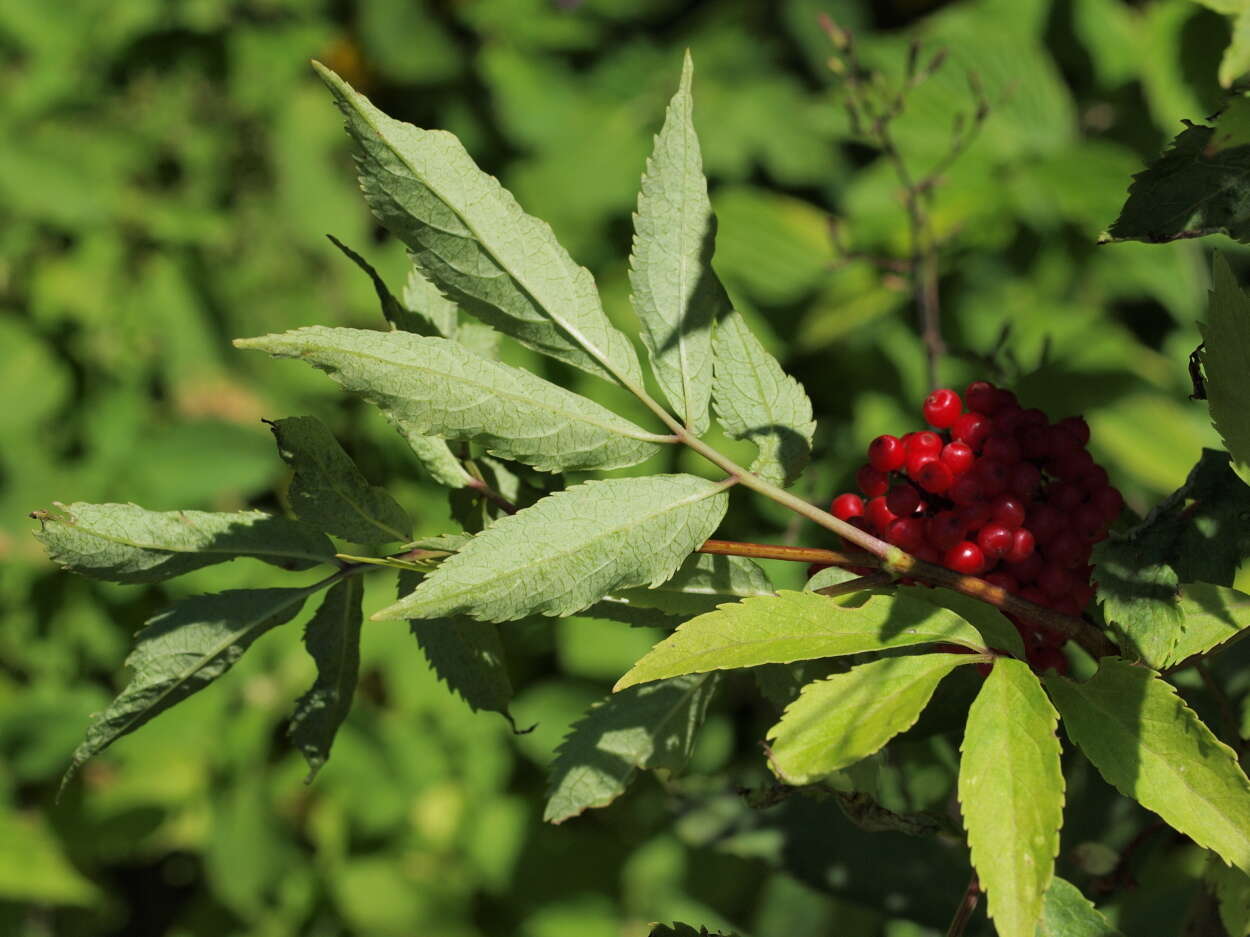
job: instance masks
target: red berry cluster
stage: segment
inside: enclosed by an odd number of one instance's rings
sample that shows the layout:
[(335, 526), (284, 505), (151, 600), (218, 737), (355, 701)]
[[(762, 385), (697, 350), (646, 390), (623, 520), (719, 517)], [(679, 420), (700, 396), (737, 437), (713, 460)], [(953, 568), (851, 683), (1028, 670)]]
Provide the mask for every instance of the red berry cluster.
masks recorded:
[[(1082, 417), (1070, 417), (1052, 424), (1041, 410), (1021, 408), (1014, 393), (980, 380), (967, 386), (963, 400), (951, 389), (934, 390), (923, 402), (923, 415), (932, 430), (876, 437), (868, 447), (868, 461), (855, 475), (860, 493), (842, 493), (832, 500), (832, 514), (897, 546), (920, 559), (984, 579), (1030, 601), (1069, 615), (1079, 615), (1092, 597), (1090, 557), (1093, 545), (1105, 537), (1124, 501), (1086, 449), (1090, 429)], [(1035, 665), (1057, 664), (1062, 637), (1018, 622)]]

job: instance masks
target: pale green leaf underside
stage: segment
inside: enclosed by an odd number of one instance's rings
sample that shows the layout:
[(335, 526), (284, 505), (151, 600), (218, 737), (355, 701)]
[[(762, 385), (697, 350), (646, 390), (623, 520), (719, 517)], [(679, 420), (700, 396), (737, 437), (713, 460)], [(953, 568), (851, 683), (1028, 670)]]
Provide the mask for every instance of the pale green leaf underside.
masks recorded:
[(999, 657), (969, 710), (959, 771), (958, 792), (973, 863), (988, 900), (988, 912), (1000, 937), (1033, 937), (1042, 914), (1043, 900), (1053, 876), (1064, 803), (1064, 785), (1056, 727), (1058, 716), (1037, 678), (1024, 662)]
[(714, 335), (714, 378), (711, 404), (724, 431), (733, 438), (748, 439), (756, 444), (759, 453), (749, 470), (774, 484), (788, 485), (797, 479), (810, 458), (811, 444), (815, 429), (811, 403), (801, 385), (783, 371), (780, 365), (749, 330), (738, 312), (730, 310), (719, 319)]
[(314, 326), (274, 335), (235, 341), (238, 347), (264, 351), (275, 356), (302, 359), (327, 373), (337, 383), (379, 407), (403, 432), (476, 442), (494, 454), (552, 472), (585, 469), (606, 469), (634, 465), (656, 452), (654, 437), (600, 405), (520, 369), (485, 359), (449, 340), (412, 334)]
[(358, 543), (379, 543), (409, 540), (411, 536), (411, 522), (404, 508), (383, 488), (369, 483), (326, 426), (314, 417), (291, 417), (270, 423), (281, 458), (295, 471), (288, 492), (292, 511), (303, 520), (330, 534)]
[(606, 319), (591, 273), (574, 263), (546, 223), (526, 214), (496, 179), (480, 170), (457, 139), (449, 132), (424, 130), (386, 116), (329, 69), (314, 63), (345, 117), (347, 129), (357, 144), (360, 182), (367, 202), (380, 221), (409, 247), (415, 267), (448, 298), (467, 311), (536, 350), (603, 377), (641, 387), (641, 370), (631, 342)]
[(978, 660), (970, 655), (933, 653), (880, 659), (854, 667), (850, 671), (808, 684), (767, 734), (771, 740), (770, 765), (778, 777), (789, 785), (811, 784), (880, 750), (892, 738), (914, 725), (942, 678), (957, 667)]
[(1211, 650), (1239, 635), (1250, 623), (1250, 595), (1235, 589), (1203, 583), (1182, 584), (1179, 605), (1181, 616), (1181, 630), (1164, 665), (1169, 667), (1197, 654), (1201, 654)]
[(411, 594), (375, 615), (374, 619), (427, 618), (466, 614), (480, 620), (503, 621), (534, 614), (564, 616), (582, 610), (614, 590), (658, 584), (671, 577), (686, 557), (714, 532), (727, 507), (727, 495), (720, 484), (688, 475), (664, 475), (648, 477), (591, 481), (548, 496), (515, 514), (498, 520), (449, 558)]
[(42, 528), (34, 534), (43, 543), (53, 561), (67, 569), (92, 578), (125, 583), (155, 583), (206, 566), (247, 556), (294, 571), (334, 561), (335, 549), (330, 540), (315, 528), (302, 522), (254, 511), (219, 513), (196, 511), (154, 512), (132, 504), (79, 504), (57, 505), (54, 511), (36, 513)]
[(1124, 937), (1121, 933), (1110, 925), (1102, 914), (1082, 894), (1074, 885), (1059, 877), (1054, 877), (1045, 895), (1041, 919), (1036, 930), (1036, 937)]
[[(485, 710), (497, 712), (510, 719), (508, 709), (513, 696), (513, 689), (505, 660), (504, 648), (497, 626), (461, 615), (444, 619), (412, 619), (409, 623), (412, 632), (431, 667), (440, 679), (475, 711)], [(413, 591), (420, 582), (419, 576), (409, 572), (401, 572), (398, 578), (398, 596), (402, 597)]]
[(557, 751), (551, 770), (544, 820), (558, 824), (591, 808), (606, 806), (623, 793), (638, 769), (665, 769), (676, 772), (686, 765), (715, 687), (716, 676), (703, 675), (674, 678), (614, 695), (593, 706), (574, 726)]
[(715, 318), (728, 309), (727, 298), (711, 267), (715, 226), (697, 138), (692, 120), (691, 61), (687, 52), (679, 88), (668, 107), (664, 123), (646, 167), (638, 199), (630, 269), (633, 303), (657, 383), (686, 426), (697, 435), (706, 431), (713, 373), (712, 331)]
[(409, 270), (400, 298), (401, 304), (409, 314), (428, 327), (411, 327), (403, 329), (420, 334), (435, 334), (450, 339), (458, 338), (459, 317), (458, 307), (439, 292), (436, 286), (423, 276), (419, 268), (414, 264)]
[(408, 444), (415, 457), (432, 480), (449, 488), (458, 489), (472, 485), (474, 480), (462, 463), (451, 450), (445, 440), (440, 437), (424, 435), (397, 424), (396, 428)]
[(1213, 266), (1213, 288), (1210, 292), (1207, 321), (1199, 324), (1203, 339), (1202, 362), (1206, 383), (1206, 391), (1212, 422), (1232, 457), (1233, 468), (1244, 481), (1250, 482), (1250, 300), (1237, 282), (1225, 258), (1217, 253)]
[(188, 598), (150, 619), (137, 637), (135, 647), (125, 663), (134, 672), (128, 685), (103, 713), (96, 717), (75, 752), (65, 778), (69, 779), (81, 764), (123, 736), (207, 686), (232, 667), (259, 635), (297, 615), (304, 600), (322, 586), (294, 589), (237, 590)]
[(1104, 658), (1096, 675), (1084, 684), (1051, 675), (1045, 681), (1070, 737), (1109, 783), (1203, 846), (1244, 871), (1250, 871), (1250, 783), (1238, 765), (1234, 753), (1214, 735), (1177, 694), (1175, 689), (1151, 670), (1113, 658)]
[(1015, 627), (998, 609), (981, 601), (944, 588), (932, 588), (921, 586), (896, 586), (896, 592), (949, 610), (973, 625), (980, 633), (986, 646), (1006, 652), (1022, 660), (1025, 656), (1025, 649), (1019, 633)]
[(985, 643), (977, 631), (952, 612), (909, 597), (871, 596), (865, 602), (863, 594), (835, 599), (808, 592), (783, 591), (774, 596), (750, 597), (689, 620), (634, 665), (616, 684), (617, 691), (639, 683), (685, 674), (813, 659), (931, 643), (955, 643), (981, 652)]
[(357, 576), (337, 583), (327, 592), (322, 603), (305, 628), (304, 645), (316, 663), (317, 674), (314, 684), (297, 702), (290, 722), (289, 734), (293, 743), (303, 754), (309, 766), (306, 782), (310, 782), (328, 758), (335, 735), (351, 708), (358, 679), (360, 659), (359, 643), (363, 618), (361, 606), (364, 580)]
[(619, 590), (614, 595), (634, 606), (657, 609), (671, 615), (692, 615), (714, 610), (719, 604), (754, 595), (770, 595), (774, 591), (764, 571), (753, 561), (744, 557), (693, 553), (671, 578), (653, 588)]

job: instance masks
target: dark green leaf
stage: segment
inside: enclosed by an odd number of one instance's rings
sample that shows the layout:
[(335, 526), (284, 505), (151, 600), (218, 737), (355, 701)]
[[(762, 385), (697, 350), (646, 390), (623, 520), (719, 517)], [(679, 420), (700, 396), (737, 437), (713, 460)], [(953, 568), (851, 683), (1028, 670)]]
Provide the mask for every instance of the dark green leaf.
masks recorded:
[(1218, 253), (1214, 260), (1207, 318), (1200, 326), (1203, 339), (1202, 362), (1207, 398), (1213, 424), (1231, 455), (1233, 467), (1243, 481), (1250, 483), (1250, 300), (1235, 279), (1226, 259)]
[(1041, 920), (1037, 928), (1036, 937), (1123, 937), (1081, 893), (1074, 885), (1059, 877), (1054, 877), (1045, 895)]
[(654, 925), (648, 937), (734, 937), (734, 935), (721, 932), (711, 933), (704, 927), (695, 928), (691, 925), (680, 923), (674, 923), (670, 925), (660, 924)]
[(441, 331), (436, 328), (425, 318), (415, 314), (395, 297), (374, 267), (361, 256), (332, 235), (327, 235), (328, 239), (346, 256), (370, 278), (377, 294), (383, 315), (393, 328), (422, 335), (442, 335)]

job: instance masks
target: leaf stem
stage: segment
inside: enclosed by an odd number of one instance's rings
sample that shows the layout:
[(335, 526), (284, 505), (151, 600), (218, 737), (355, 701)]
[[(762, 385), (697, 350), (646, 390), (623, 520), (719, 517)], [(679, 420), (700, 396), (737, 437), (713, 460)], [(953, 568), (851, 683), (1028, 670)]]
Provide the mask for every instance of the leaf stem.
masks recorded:
[(978, 876), (974, 871), (967, 886), (947, 931), (946, 937), (962, 937), (969, 922), (978, 904), (980, 888)]

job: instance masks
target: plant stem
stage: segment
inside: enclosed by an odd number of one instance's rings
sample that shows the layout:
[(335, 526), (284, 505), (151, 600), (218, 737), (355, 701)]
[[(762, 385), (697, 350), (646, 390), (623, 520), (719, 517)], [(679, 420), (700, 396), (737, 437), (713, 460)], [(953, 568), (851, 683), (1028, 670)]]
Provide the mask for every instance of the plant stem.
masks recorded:
[(816, 593), (829, 597), (836, 597), (891, 584), (895, 580), (891, 575), (882, 571), (878, 571), (873, 573), (840, 583), (834, 584), (816, 589)]
[(978, 904), (980, 888), (978, 876), (974, 871), (948, 928), (946, 937), (962, 937), (969, 922)]
[(727, 555), (798, 562), (845, 566), (879, 566), (879, 560), (870, 554), (840, 552), (822, 549), (719, 540), (712, 539), (705, 542), (696, 552), (715, 555)]
[(1212, 694), (1218, 705), (1225, 731), (1229, 738), (1225, 740), (1240, 756), (1244, 749), (1244, 743), (1241, 737), (1240, 723), (1233, 710), (1231, 702), (1226, 694), (1216, 681), (1210, 671), (1205, 659), (1200, 659), (1195, 662), (1195, 667), (1208, 691)]

